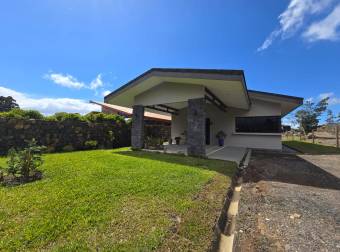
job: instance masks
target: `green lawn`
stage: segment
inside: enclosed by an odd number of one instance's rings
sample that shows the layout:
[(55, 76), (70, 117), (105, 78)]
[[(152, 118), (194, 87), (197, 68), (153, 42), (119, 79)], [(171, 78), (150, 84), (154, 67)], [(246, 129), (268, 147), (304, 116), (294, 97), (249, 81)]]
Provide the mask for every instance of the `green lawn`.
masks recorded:
[(301, 141), (282, 141), (282, 143), (288, 146), (301, 152), (301, 153), (317, 155), (318, 154), (340, 154), (340, 149), (336, 148), (337, 147), (328, 146), (317, 144), (310, 143)]
[[(156, 249), (161, 250), (205, 250), (210, 244), (213, 232), (213, 227), (222, 205), (222, 200), (236, 167), (235, 163), (213, 160), (198, 159), (188, 157), (153, 153), (133, 152), (127, 149), (118, 149), (114, 150), (100, 150), (44, 155), (45, 163), (41, 168), (45, 176), (43, 180), (16, 187), (0, 187), (0, 250), (44, 250), (63, 251), (86, 250), (135, 251)], [(5, 166), (5, 159), (0, 157), (0, 165)]]

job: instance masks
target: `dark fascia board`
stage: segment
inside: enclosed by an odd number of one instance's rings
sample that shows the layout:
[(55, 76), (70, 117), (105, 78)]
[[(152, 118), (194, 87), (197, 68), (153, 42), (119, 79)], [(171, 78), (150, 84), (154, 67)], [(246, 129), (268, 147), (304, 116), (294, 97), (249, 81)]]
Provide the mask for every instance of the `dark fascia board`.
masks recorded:
[(111, 93), (104, 97), (104, 101), (107, 101), (112, 95), (116, 94), (130, 86), (132, 87), (135, 83), (136, 82), (149, 74), (153, 72), (168, 72), (187, 73), (194, 73), (215, 74), (236, 75), (242, 76), (244, 87), (247, 97), (250, 106), (250, 100), (243, 70), (237, 70), (215, 69), (203, 69), (181, 68), (152, 68), (147, 71), (133, 79)]
[(249, 93), (261, 94), (271, 96), (282, 98), (293, 100), (297, 103), (301, 105), (303, 104), (304, 98), (300, 97), (293, 96), (280, 94), (267, 92), (252, 90), (248, 90)]

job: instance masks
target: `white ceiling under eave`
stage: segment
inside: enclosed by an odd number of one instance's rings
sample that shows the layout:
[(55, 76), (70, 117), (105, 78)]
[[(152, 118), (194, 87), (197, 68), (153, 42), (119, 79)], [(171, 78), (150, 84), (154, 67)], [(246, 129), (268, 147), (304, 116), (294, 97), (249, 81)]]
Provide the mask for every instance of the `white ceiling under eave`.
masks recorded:
[(251, 99), (254, 99), (261, 100), (273, 103), (277, 103), (280, 104), (281, 108), (281, 117), (285, 116), (303, 104), (303, 99), (301, 98), (275, 94), (268, 93), (256, 91), (249, 91), (249, 95)]
[[(228, 107), (233, 107), (243, 109), (249, 109), (250, 103), (246, 88), (241, 76), (234, 76), (209, 74), (201, 75), (190, 74), (185, 75), (176, 73), (168, 74), (163, 73), (159, 74), (155, 73), (146, 77), (134, 84), (133, 84), (106, 98), (105, 102), (121, 106), (130, 107), (136, 104), (136, 97), (140, 97), (143, 93), (150, 92), (160, 85), (165, 86), (168, 84), (173, 86), (175, 92), (177, 83), (178, 95), (182, 98), (171, 101), (176, 103), (185, 102), (192, 97), (190, 95), (190, 90), (186, 89), (188, 93), (187, 97), (181, 92), (180, 85), (186, 85), (187, 87), (200, 86), (202, 89), (207, 88), (219, 98)], [(154, 94), (155, 100), (155, 105), (158, 104), (170, 103), (169, 98), (170, 92), (165, 87), (163, 93), (159, 90)], [(144, 105), (150, 105), (150, 98), (148, 104), (141, 104)], [(163, 99), (165, 102), (160, 103)], [(204, 97), (204, 93), (202, 93), (202, 97)]]

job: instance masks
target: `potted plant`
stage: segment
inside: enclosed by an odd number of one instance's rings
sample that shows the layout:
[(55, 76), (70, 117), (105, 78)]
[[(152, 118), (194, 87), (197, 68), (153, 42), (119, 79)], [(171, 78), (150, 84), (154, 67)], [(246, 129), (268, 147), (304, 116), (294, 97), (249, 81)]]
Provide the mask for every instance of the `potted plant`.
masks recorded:
[(226, 137), (226, 133), (224, 131), (220, 130), (216, 135), (216, 138), (217, 136), (219, 146), (223, 146), (224, 144), (224, 140)]
[(177, 145), (181, 144), (180, 143), (181, 137), (177, 136), (179, 137), (175, 137), (176, 146)]

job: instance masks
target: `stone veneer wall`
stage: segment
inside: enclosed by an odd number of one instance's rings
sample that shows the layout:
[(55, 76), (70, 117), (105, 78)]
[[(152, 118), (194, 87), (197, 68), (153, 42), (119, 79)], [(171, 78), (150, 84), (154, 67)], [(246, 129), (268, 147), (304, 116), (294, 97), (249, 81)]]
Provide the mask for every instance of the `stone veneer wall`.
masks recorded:
[(144, 118), (144, 107), (140, 105), (134, 105), (133, 108), (132, 122), (131, 135), (131, 147), (134, 149), (142, 149), (144, 146), (144, 136), (145, 126), (144, 128), (145, 123)]
[(86, 141), (94, 140), (98, 142), (98, 148), (110, 148), (121, 147), (130, 145), (130, 125), (124, 122), (111, 122), (91, 123), (74, 120), (55, 121), (16, 119), (0, 118), (0, 154), (6, 154), (8, 150), (12, 147), (20, 148), (25, 146), (26, 144), (25, 140), (30, 140), (34, 137), (39, 144), (46, 146), (49, 152), (68, 150), (82, 150), (87, 148), (85, 144)]
[(205, 157), (205, 129), (206, 107), (206, 103), (204, 98), (199, 98), (195, 99), (188, 99), (187, 124), (187, 137), (188, 151), (188, 155), (192, 156)]

